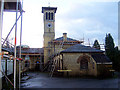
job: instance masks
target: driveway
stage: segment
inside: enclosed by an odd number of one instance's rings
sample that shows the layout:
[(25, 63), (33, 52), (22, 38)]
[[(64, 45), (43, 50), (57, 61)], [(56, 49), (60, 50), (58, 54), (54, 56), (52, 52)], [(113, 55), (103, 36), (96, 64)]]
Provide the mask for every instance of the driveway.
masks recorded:
[(120, 78), (118, 79), (118, 78), (112, 79), (106, 79), (102, 80), (96, 79), (90, 79), (74, 78), (68, 78), (54, 77), (50, 78), (52, 77), (49, 77), (47, 73), (29, 72), (31, 73), (28, 73), (29, 77), (29, 79), (24, 81), (24, 83), (21, 83), (21, 88), (116, 88), (114, 89), (118, 88), (118, 81), (119, 79), (120, 82)]

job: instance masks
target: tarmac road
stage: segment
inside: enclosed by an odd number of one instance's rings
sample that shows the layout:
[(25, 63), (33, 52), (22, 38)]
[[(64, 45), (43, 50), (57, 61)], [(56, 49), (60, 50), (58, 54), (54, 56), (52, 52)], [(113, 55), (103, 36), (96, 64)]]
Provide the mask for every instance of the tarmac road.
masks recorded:
[[(25, 80), (24, 83), (21, 83), (21, 88), (116, 88), (114, 89), (118, 88), (118, 81), (120, 81), (120, 78), (114, 78), (101, 80), (97, 79), (91, 79), (75, 78), (68, 78), (56, 77), (52, 77), (52, 78), (47, 75), (49, 74), (37, 72), (29, 72), (28, 74), (29, 76), (22, 78)], [(26, 78), (27, 80), (24, 79)]]

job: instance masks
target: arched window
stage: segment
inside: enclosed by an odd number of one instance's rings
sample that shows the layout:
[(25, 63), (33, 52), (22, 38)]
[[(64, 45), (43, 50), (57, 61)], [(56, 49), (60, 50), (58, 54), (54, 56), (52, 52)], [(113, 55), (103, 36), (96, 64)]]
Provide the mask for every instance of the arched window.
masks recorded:
[(53, 13), (51, 13), (51, 20), (53, 20)]
[(50, 19), (50, 11), (49, 13), (49, 21)]
[(82, 58), (80, 62), (80, 69), (88, 69), (88, 60), (86, 58)]
[(48, 20), (48, 13), (46, 11), (46, 20)]

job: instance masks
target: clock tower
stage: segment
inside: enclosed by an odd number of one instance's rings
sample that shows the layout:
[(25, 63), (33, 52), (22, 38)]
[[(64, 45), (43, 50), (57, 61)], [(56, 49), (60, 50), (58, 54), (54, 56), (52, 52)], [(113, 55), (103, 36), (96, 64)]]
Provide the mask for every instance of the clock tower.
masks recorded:
[(44, 22), (44, 36), (43, 34), (44, 40), (44, 63), (48, 63), (46, 62), (48, 61), (50, 56), (51, 56), (52, 49), (49, 44), (49, 42), (53, 41), (55, 36), (55, 15), (57, 8), (58, 7), (42, 7), (43, 18)]

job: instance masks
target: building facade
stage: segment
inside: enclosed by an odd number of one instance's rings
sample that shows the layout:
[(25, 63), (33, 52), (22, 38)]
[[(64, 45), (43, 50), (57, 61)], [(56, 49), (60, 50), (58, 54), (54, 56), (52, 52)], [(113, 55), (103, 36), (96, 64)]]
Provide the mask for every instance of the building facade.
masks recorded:
[[(26, 45), (22, 45), (21, 50), (21, 56), (23, 60), (22, 63), (22, 69), (24, 72), (24, 69), (29, 70), (33, 70), (42, 71), (43, 70), (44, 62), (43, 55), (44, 57), (43, 52), (43, 48), (30, 48), (30, 47)], [(17, 46), (17, 55), (19, 58), (19, 46)]]
[(60, 52), (60, 54), (56, 55), (53, 59), (58, 63), (55, 66), (55, 71), (58, 72), (60, 71), (61, 72), (66, 76), (68, 72), (65, 71), (70, 71), (69, 74), (69, 76), (99, 76), (103, 74), (103, 76), (108, 75), (108, 77), (111, 73), (110, 74), (109, 70), (112, 69), (112, 63), (108, 57), (103, 54), (104, 52), (101, 50), (100, 50), (79, 44), (77, 44)]

